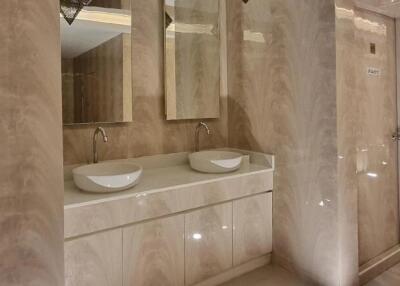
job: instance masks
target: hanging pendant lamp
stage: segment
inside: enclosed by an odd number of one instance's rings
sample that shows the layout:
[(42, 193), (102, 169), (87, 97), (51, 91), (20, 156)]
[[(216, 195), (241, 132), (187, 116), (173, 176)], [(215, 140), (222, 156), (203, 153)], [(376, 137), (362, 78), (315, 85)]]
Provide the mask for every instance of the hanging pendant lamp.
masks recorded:
[(62, 14), (69, 25), (73, 25), (72, 24), (79, 13), (83, 8), (83, 7), (88, 5), (93, 1), (91, 0), (60, 0), (60, 9)]

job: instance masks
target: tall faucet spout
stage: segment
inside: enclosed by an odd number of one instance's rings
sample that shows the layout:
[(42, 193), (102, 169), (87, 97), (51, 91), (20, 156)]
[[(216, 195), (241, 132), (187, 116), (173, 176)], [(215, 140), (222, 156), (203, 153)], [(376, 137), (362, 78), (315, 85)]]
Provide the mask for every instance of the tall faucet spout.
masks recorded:
[(96, 164), (98, 163), (98, 159), (97, 144), (97, 138), (98, 134), (101, 134), (103, 139), (103, 142), (107, 143), (108, 141), (108, 137), (104, 129), (105, 128), (99, 127), (95, 130), (93, 137), (93, 163)]
[(200, 146), (199, 139), (200, 131), (201, 129), (205, 129), (207, 133), (207, 135), (211, 135), (211, 132), (208, 126), (205, 122), (201, 122), (197, 125), (195, 135), (195, 152), (198, 152), (200, 150)]

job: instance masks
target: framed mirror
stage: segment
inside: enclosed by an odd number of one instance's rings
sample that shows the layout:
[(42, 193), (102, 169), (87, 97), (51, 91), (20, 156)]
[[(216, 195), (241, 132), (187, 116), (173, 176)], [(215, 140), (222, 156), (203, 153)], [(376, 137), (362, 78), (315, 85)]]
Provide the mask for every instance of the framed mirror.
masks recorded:
[(82, 9), (70, 25), (60, 13), (60, 19), (62, 58), (62, 69), (63, 121), (64, 125), (77, 124), (126, 122), (132, 121), (132, 90), (131, 55), (132, 51), (131, 38), (132, 25), (130, 0), (93, 0)]
[(166, 116), (168, 120), (219, 118), (220, 90), (220, 14), (220, 0), (164, 0), (165, 18), (165, 72)]

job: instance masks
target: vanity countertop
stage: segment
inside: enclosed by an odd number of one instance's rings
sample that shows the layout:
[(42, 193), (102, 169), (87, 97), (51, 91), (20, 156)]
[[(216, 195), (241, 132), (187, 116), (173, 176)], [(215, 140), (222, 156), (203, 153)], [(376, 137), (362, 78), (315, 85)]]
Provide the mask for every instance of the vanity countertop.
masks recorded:
[(100, 194), (86, 193), (81, 191), (77, 188), (72, 180), (65, 181), (64, 206), (65, 209), (71, 208), (108, 201), (121, 199), (169, 190), (172, 189), (188, 187), (192, 185), (208, 183), (209, 182), (224, 180), (230, 178), (263, 172), (272, 171), (272, 168), (256, 164), (250, 164), (233, 173), (221, 174), (206, 174), (197, 172), (191, 169), (189, 165), (181, 165), (165, 167), (161, 168), (145, 169), (138, 185), (132, 189), (120, 192), (107, 194)]
[(274, 157), (266, 154), (230, 149), (229, 150), (239, 152), (246, 156), (241, 168), (235, 172), (223, 174), (208, 174), (196, 172), (190, 168), (188, 161), (188, 153), (180, 153), (165, 155), (159, 155), (125, 160), (121, 160), (141, 165), (144, 171), (139, 184), (130, 190), (107, 194), (100, 194), (86, 193), (79, 190), (72, 180), (71, 170), (76, 166), (65, 166), (64, 201), (65, 227), (65, 237), (70, 237), (130, 223), (182, 211), (189, 209), (247, 196), (253, 194), (272, 190), (272, 176), (274, 168)]

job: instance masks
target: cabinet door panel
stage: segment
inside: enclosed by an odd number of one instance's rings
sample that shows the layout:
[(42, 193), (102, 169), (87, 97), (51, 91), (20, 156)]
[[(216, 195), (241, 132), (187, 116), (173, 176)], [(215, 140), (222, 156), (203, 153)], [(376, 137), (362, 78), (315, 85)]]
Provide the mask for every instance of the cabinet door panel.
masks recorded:
[(125, 228), (124, 231), (123, 247), (124, 251), (123, 257), (124, 269), (124, 286), (180, 286), (184, 285), (184, 215), (179, 215)]
[(222, 272), (232, 267), (232, 203), (229, 203), (207, 208), (192, 212), (185, 215), (185, 277), (186, 285), (192, 285)]
[(122, 229), (117, 230), (109, 231), (65, 242), (64, 246), (65, 258), (65, 286), (122, 286)]
[(272, 193), (269, 193), (239, 200), (233, 203), (233, 209), (234, 239), (233, 238), (234, 267), (250, 260), (272, 252)]

